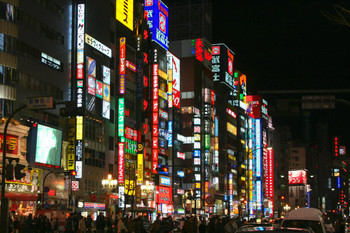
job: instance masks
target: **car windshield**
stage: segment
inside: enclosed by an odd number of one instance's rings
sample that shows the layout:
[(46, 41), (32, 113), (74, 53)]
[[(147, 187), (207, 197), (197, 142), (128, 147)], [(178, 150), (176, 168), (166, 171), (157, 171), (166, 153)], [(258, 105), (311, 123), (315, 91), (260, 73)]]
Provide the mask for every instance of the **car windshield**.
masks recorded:
[(304, 228), (306, 229), (310, 228), (316, 233), (323, 233), (322, 227), (320, 222), (316, 221), (306, 220), (284, 220), (282, 224), (282, 227), (300, 228)]

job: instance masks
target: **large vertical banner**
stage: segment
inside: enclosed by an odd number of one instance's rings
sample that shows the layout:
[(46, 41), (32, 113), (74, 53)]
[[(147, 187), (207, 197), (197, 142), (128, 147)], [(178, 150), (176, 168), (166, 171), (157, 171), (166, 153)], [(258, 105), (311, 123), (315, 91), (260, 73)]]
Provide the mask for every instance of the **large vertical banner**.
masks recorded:
[(169, 71), (170, 69), (172, 76), (172, 88), (171, 86), (172, 92), (172, 99), (173, 101), (171, 105), (172, 105), (177, 108), (180, 109), (180, 64), (180, 60), (172, 54), (169, 52), (167, 52), (168, 68)]
[(156, 42), (162, 47), (166, 50), (168, 50), (169, 46), (168, 27), (168, 17), (169, 15), (168, 8), (162, 1), (158, 0), (145, 0), (144, 8), (147, 13), (147, 17), (149, 19), (147, 20), (152, 36), (152, 40)]
[(213, 81), (218, 81), (225, 84), (226, 85), (232, 89), (232, 90), (235, 89), (234, 76), (234, 53), (224, 44), (214, 44), (212, 47), (212, 63)]
[(152, 105), (152, 173), (157, 173), (156, 169), (158, 166), (158, 130), (159, 116), (158, 89), (158, 70), (157, 51), (155, 48), (154, 53), (154, 61), (152, 73), (153, 75), (153, 84)]
[(120, 40), (120, 55), (119, 59), (120, 63), (119, 68), (119, 75), (120, 75), (119, 79), (120, 83), (119, 88), (119, 94), (125, 94), (125, 77), (126, 59), (126, 39), (125, 37), (121, 37)]
[[(76, 30), (77, 30), (76, 38), (77, 42), (76, 47), (77, 45), (76, 63), (77, 61), (76, 68), (76, 86), (76, 91), (75, 89), (76, 95), (75, 99), (77, 103), (77, 110), (81, 112), (83, 108), (84, 90), (84, 46), (85, 40), (84, 42), (85, 34), (85, 4), (78, 4), (77, 9), (77, 20), (76, 24), (77, 26)], [(76, 128), (75, 133), (75, 169), (77, 173), (76, 178), (82, 178), (82, 167), (83, 145), (83, 116), (77, 115), (75, 119), (75, 124)], [(70, 169), (74, 170), (73, 167), (73, 161), (71, 157), (68, 163)]]
[(75, 133), (76, 131), (75, 118), (69, 118), (68, 121), (68, 137), (67, 156), (67, 169), (71, 171), (71, 170), (75, 170)]

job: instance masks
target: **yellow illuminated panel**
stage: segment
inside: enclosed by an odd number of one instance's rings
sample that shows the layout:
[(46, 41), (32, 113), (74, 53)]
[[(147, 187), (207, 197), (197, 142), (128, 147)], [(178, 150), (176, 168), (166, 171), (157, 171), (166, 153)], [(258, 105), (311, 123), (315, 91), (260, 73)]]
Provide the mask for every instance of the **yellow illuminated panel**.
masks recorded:
[(162, 79), (168, 80), (168, 74), (167, 76), (166, 72), (162, 71), (163, 70), (158, 69), (158, 73), (159, 77), (164, 78)]
[(81, 116), (76, 116), (76, 130), (77, 128), (76, 135), (76, 140), (82, 140), (83, 138), (83, 117)]
[(159, 89), (158, 92), (159, 96), (166, 100), (167, 100), (167, 93)]
[(201, 188), (201, 183), (195, 183), (196, 188), (199, 188), (197, 189)]
[(133, 0), (117, 0), (116, 3), (116, 19), (128, 28), (133, 31), (133, 9), (134, 5)]
[(143, 153), (142, 155), (141, 153), (137, 155), (137, 184), (141, 185), (143, 182)]
[(170, 69), (168, 71), (168, 81), (173, 81), (173, 71), (174, 70)]
[(131, 180), (125, 179), (125, 194), (128, 195), (135, 195), (135, 184), (134, 180)]
[(228, 122), (227, 123), (227, 131), (234, 135), (237, 135), (237, 127)]

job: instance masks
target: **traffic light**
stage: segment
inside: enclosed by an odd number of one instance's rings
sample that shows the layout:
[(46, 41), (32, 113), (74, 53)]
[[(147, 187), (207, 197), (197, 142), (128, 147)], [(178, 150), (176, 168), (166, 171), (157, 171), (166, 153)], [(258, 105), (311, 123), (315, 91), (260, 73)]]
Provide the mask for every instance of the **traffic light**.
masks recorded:
[(78, 175), (77, 174), (77, 173), (74, 169), (72, 172), (71, 170), (71, 175), (74, 176)]
[(280, 196), (282, 197), (280, 197), (282, 201), (286, 198), (282, 195)]
[(26, 166), (22, 164), (17, 163), (14, 169), (15, 171), (15, 177), (17, 180), (21, 180), (22, 178), (26, 176), (26, 174), (24, 173), (22, 173), (22, 171)]
[(155, 170), (160, 174), (168, 175), (168, 166), (166, 165), (162, 165), (160, 166)]
[(6, 180), (13, 180), (14, 178), (13, 173), (13, 169), (12, 160), (10, 163), (6, 165), (5, 172), (5, 176)]

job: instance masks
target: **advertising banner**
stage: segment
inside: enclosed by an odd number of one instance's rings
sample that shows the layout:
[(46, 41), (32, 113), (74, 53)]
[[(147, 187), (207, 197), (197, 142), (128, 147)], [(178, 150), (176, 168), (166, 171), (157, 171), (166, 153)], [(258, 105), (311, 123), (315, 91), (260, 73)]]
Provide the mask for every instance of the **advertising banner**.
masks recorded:
[(306, 171), (302, 170), (297, 170), (293, 171), (289, 171), (288, 174), (288, 180), (290, 185), (293, 184), (306, 184), (307, 182)]
[(133, 31), (133, 20), (134, 22), (133, 13), (134, 15), (133, 9), (134, 5), (133, 0), (116, 0), (116, 19), (121, 23), (132, 31)]
[(171, 204), (172, 202), (172, 189), (173, 188), (169, 187), (156, 186), (156, 191), (157, 189), (156, 196), (156, 202), (159, 204)]
[[(18, 154), (18, 138), (17, 136), (7, 135), (6, 138), (6, 147), (7, 145), (6, 152), (8, 154), (14, 154), (14, 155)], [(0, 152), (3, 153), (4, 139), (4, 135), (2, 134), (0, 134)]]
[(125, 76), (126, 58), (126, 39), (125, 37), (121, 37), (120, 40), (120, 55), (119, 60), (120, 64), (119, 66), (119, 70), (120, 80), (119, 78), (120, 83), (119, 94), (125, 94)]
[(234, 53), (224, 44), (214, 44), (212, 47), (212, 63), (213, 81), (218, 81), (225, 84), (226, 85), (232, 89), (235, 89), (234, 72)]
[(148, 18), (147, 22), (151, 31), (152, 36), (152, 40), (156, 42), (162, 47), (166, 50), (168, 50), (169, 46), (168, 27), (168, 17), (169, 15), (168, 8), (162, 1), (158, 0), (145, 0), (145, 3), (144, 8), (147, 13), (147, 18)]
[[(137, 157), (137, 184), (140, 185), (143, 183), (143, 159), (144, 161), (143, 157), (143, 153), (138, 152)], [(141, 152), (143, 152), (142, 150)]]

